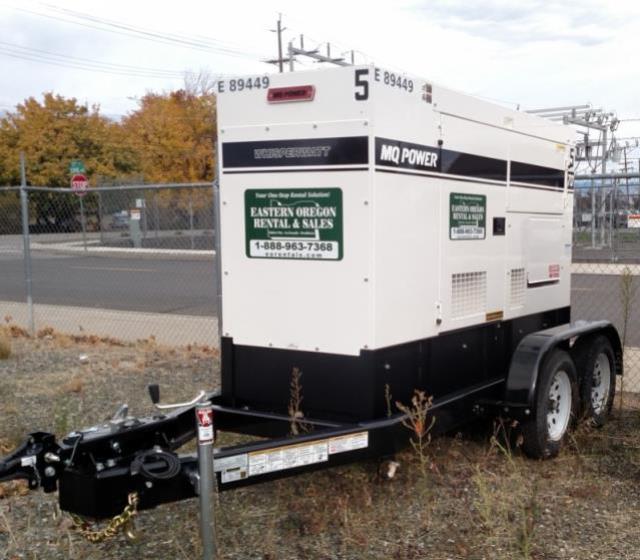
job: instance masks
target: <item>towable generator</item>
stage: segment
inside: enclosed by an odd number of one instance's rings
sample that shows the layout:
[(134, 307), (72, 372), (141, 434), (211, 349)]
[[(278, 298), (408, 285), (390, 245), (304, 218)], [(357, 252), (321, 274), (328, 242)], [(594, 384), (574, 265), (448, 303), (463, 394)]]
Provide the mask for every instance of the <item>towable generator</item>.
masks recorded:
[[(133, 418), (124, 409), (108, 423), (73, 432), (58, 442), (53, 435), (39, 431), (0, 464), (0, 480), (27, 478), (31, 487), (58, 490), (62, 510), (100, 519), (120, 512), (133, 492), (141, 509), (198, 495), (199, 483), (196, 455), (179, 455), (176, 450), (197, 435), (194, 410), (203, 399), (212, 401), (215, 423), (201, 422), (200, 428), (259, 436), (245, 444), (213, 449), (214, 468), (220, 490), (366, 458), (392, 456), (411, 435), (402, 425), (405, 415), (389, 402), (409, 402), (416, 389), (433, 397), (434, 431), (443, 432), (483, 415), (503, 415), (520, 421), (526, 454), (538, 458), (555, 456), (574, 418), (582, 416), (602, 425), (611, 407), (617, 375), (622, 375), (622, 351), (617, 331), (607, 321), (571, 323), (570, 303), (573, 166), (572, 130), (525, 113), (511, 110), (427, 82), (372, 66), (351, 66), (337, 69), (226, 79), (217, 83), (219, 173), (216, 200), (219, 219), (217, 263), (221, 279), (221, 388), (150, 418)], [(291, 379), (303, 398), (300, 410), (291, 408)], [(151, 388), (152, 399), (160, 409), (158, 387)], [(307, 430), (292, 430), (292, 425), (302, 420)]]

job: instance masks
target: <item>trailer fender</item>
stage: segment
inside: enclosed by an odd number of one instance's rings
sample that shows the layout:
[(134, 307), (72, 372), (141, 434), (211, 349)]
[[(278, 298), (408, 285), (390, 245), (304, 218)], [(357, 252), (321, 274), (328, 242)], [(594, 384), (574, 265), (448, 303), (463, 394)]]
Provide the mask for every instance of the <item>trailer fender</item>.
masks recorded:
[(520, 341), (512, 357), (507, 378), (505, 394), (505, 401), (510, 406), (531, 408), (534, 402), (539, 370), (544, 359), (554, 348), (559, 347), (569, 351), (573, 348), (580, 339), (595, 333), (603, 334), (608, 337), (613, 347), (616, 358), (616, 373), (621, 376), (623, 371), (621, 342), (616, 328), (609, 321), (578, 321), (573, 323), (565, 324), (529, 334)]

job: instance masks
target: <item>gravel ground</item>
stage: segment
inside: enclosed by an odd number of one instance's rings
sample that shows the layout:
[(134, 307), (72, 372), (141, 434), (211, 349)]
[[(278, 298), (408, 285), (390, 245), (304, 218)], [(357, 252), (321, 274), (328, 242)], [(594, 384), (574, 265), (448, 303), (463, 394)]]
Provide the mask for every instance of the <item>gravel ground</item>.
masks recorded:
[[(496, 429), (488, 422), (456, 436), (434, 439), (429, 448), (429, 470), (423, 475), (412, 451), (400, 455), (400, 469), (393, 481), (382, 481), (375, 463), (358, 464), (224, 493), (218, 497), (217, 520), (221, 559), (321, 559), (541, 559), (640, 559), (640, 400), (626, 395), (624, 405), (602, 431), (579, 428), (564, 452), (555, 461), (535, 462), (490, 441)], [(29, 431), (46, 428), (61, 435), (76, 427), (90, 425), (111, 415), (120, 402), (128, 402), (134, 415), (151, 412), (145, 385), (157, 381), (171, 400), (189, 397), (198, 389), (216, 387), (218, 364), (216, 352), (207, 348), (163, 349), (150, 340), (127, 345), (91, 337), (73, 338), (46, 332), (31, 341), (14, 328), (11, 339), (12, 355), (0, 363), (0, 450), (5, 453)], [(67, 516), (56, 509), (56, 496), (27, 492), (20, 483), (0, 484), (0, 559), (178, 559), (199, 557), (197, 504), (194, 499), (138, 514), (138, 538), (134, 543), (121, 536), (100, 545), (87, 544), (75, 531)]]

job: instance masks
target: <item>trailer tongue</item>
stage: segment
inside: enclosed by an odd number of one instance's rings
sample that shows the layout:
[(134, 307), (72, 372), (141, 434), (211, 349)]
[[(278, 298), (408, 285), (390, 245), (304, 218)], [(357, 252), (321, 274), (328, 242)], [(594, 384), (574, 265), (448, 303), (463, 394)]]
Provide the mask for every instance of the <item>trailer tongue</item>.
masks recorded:
[[(27, 479), (32, 490), (40, 487), (46, 492), (60, 491), (60, 507), (66, 511), (92, 518), (101, 519), (119, 514), (127, 504), (128, 496), (134, 493), (138, 496), (138, 509), (148, 509), (164, 503), (195, 497), (199, 491), (198, 460), (195, 454), (178, 455), (175, 450), (196, 437), (195, 403), (169, 413), (143, 418), (124, 416), (115, 417), (107, 423), (72, 433), (57, 443), (54, 435), (42, 432), (31, 433), (26, 442), (0, 462), (0, 481)], [(214, 448), (214, 467), (220, 490), (227, 489), (371, 457), (394, 453), (397, 447), (401, 414), (380, 421), (357, 424), (343, 424), (305, 418), (304, 422), (309, 432), (298, 436), (290, 436), (292, 418), (282, 415), (231, 408), (220, 405), (220, 395), (209, 394), (202, 397), (203, 401), (213, 402), (215, 430), (236, 431), (239, 427), (244, 431), (270, 436), (251, 443), (222, 448)]]
[[(38, 431), (0, 463), (0, 481), (26, 478), (31, 488), (58, 491), (62, 510), (101, 519), (122, 512), (133, 493), (140, 510), (198, 495), (200, 484), (197, 456), (176, 451), (197, 435), (196, 408), (203, 400), (212, 402), (214, 431), (229, 431), (263, 438), (241, 445), (214, 449), (214, 471), (221, 490), (371, 457), (391, 456), (407, 442), (404, 417), (389, 400), (408, 402), (416, 388), (432, 396), (436, 432), (446, 431), (481, 414), (504, 414), (522, 421), (525, 452), (534, 457), (553, 457), (578, 412), (601, 424), (610, 409), (617, 375), (622, 373), (621, 344), (615, 329), (606, 321), (570, 324), (570, 285), (573, 151), (568, 128), (372, 66), (219, 81), (218, 110), (220, 159), (218, 259), (222, 288), (221, 390), (148, 418), (132, 418), (123, 409), (105, 424), (71, 433), (57, 443), (53, 435)], [(304, 410), (291, 410), (290, 381), (296, 371), (304, 394)], [(302, 419), (308, 431), (291, 436), (292, 426)], [(151, 399), (158, 405), (158, 388), (151, 388)]]

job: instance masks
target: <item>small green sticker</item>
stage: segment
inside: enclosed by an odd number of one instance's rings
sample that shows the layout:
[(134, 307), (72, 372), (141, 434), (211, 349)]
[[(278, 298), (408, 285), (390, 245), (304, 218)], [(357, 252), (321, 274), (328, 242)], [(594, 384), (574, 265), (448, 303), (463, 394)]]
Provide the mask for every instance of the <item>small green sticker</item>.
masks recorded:
[(69, 167), (69, 170), (71, 174), (76, 174), (83, 173), (85, 172), (85, 168), (84, 163), (80, 160), (72, 160)]
[(341, 260), (343, 256), (343, 233), (342, 190), (338, 188), (324, 188), (322, 189), (249, 189), (245, 191), (245, 217), (246, 255), (251, 258), (293, 259), (312, 260)]
[(472, 240), (485, 239), (486, 235), (486, 195), (458, 193), (450, 193), (450, 211), (449, 234), (451, 240)]

